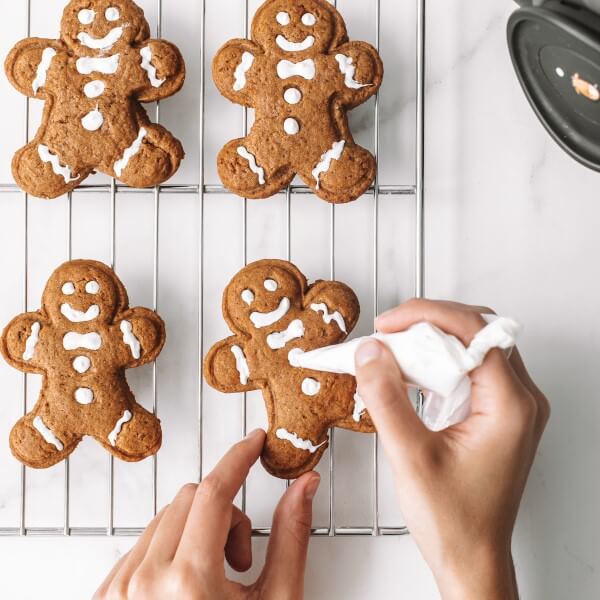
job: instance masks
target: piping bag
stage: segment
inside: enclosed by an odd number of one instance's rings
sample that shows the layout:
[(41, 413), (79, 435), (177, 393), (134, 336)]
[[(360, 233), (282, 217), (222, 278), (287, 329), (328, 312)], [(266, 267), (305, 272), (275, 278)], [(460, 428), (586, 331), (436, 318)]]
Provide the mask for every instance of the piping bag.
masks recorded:
[(446, 333), (430, 323), (421, 322), (404, 331), (390, 334), (377, 333), (340, 344), (321, 348), (305, 353), (291, 351), (290, 361), (293, 366), (312, 370), (332, 373), (356, 375), (354, 356), (357, 348), (365, 339), (372, 338), (379, 340), (390, 349), (399, 365), (409, 386), (423, 390), (425, 400), (422, 418), (426, 426), (433, 431), (439, 431), (463, 421), (471, 414), (471, 382), (468, 374), (483, 363), (486, 355), (491, 349), (500, 348), (509, 354), (516, 342), (522, 328), (520, 324), (509, 318), (492, 315), (482, 315), (487, 325), (477, 333), (467, 349), (455, 336)]

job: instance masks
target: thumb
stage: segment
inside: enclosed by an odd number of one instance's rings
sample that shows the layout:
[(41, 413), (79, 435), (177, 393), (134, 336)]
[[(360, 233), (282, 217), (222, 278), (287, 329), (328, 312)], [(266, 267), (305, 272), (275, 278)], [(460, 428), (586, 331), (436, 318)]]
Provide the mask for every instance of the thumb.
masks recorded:
[(363, 400), (380, 437), (385, 450), (391, 463), (397, 467), (401, 466), (402, 460), (412, 455), (428, 438), (430, 433), (417, 414), (408, 395), (407, 388), (400, 369), (391, 351), (382, 343), (372, 338), (360, 344), (355, 355), (357, 386), (358, 393)]
[(262, 589), (269, 592), (269, 596), (284, 600), (303, 599), (306, 558), (312, 523), (312, 502), (321, 480), (318, 473), (312, 472), (304, 475), (294, 482), (285, 492), (276, 509), (273, 520), (273, 526), (264, 569), (261, 577)]

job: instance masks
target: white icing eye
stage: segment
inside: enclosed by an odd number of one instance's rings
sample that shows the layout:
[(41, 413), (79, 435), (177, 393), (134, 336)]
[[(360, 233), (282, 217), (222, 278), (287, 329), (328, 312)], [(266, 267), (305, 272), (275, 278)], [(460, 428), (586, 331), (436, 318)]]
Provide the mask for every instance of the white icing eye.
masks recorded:
[(66, 282), (62, 287), (62, 293), (65, 295), (73, 295), (75, 292), (75, 287), (73, 283), (71, 282)]
[(241, 294), (242, 299), (247, 305), (251, 305), (255, 298), (254, 294), (251, 290), (247, 289), (245, 289)]
[(90, 9), (81, 9), (78, 14), (78, 19), (81, 24), (85, 25), (89, 25), (94, 21), (95, 17), (95, 12)]
[(271, 279), (268, 279), (264, 281), (264, 286), (266, 290), (270, 292), (274, 292), (278, 289), (278, 285), (277, 282)]
[(114, 7), (108, 7), (105, 12), (105, 16), (106, 20), (111, 21), (117, 21), (120, 17), (120, 12), (118, 8)]
[(314, 15), (310, 13), (305, 13), (302, 17), (301, 19), (302, 23), (306, 26), (314, 26), (316, 23), (316, 19)]
[(279, 12), (276, 17), (277, 21), (280, 25), (285, 26), (289, 25), (290, 21), (290, 15), (286, 12)]
[(90, 281), (86, 284), (85, 289), (85, 291), (89, 294), (96, 294), (99, 292), (100, 288), (98, 282), (94, 281)]

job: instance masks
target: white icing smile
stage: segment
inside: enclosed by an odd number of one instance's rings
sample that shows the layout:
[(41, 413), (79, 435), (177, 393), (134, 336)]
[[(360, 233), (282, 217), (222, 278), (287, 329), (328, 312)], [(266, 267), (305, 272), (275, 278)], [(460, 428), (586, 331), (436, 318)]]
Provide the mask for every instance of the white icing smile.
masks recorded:
[(278, 308), (273, 311), (265, 313), (256, 312), (250, 313), (250, 319), (256, 328), (262, 328), (267, 327), (275, 323), (284, 317), (289, 310), (291, 305), (290, 301), (287, 297), (283, 297), (280, 302)]
[(236, 345), (231, 346), (231, 351), (235, 358), (236, 364), (236, 368), (239, 374), (241, 385), (247, 385), (250, 374), (249, 367), (245, 356), (242, 349)]
[(240, 91), (245, 87), (247, 82), (246, 78), (246, 74), (251, 67), (254, 61), (254, 56), (249, 52), (245, 51), (242, 55), (240, 63), (237, 66), (234, 73), (234, 78), (235, 80), (233, 86), (233, 91)]
[(314, 45), (315, 41), (314, 36), (310, 35), (305, 38), (302, 42), (297, 43), (291, 42), (284, 36), (280, 34), (276, 38), (276, 42), (279, 47), (283, 50), (287, 52), (299, 52), (304, 51), (310, 48)]
[(65, 183), (69, 183), (78, 180), (78, 177), (72, 177), (71, 169), (67, 166), (62, 165), (58, 156), (52, 153), (47, 146), (40, 144), (38, 147), (38, 153), (41, 160), (45, 163), (50, 163), (55, 174), (63, 177)]
[(104, 51), (108, 51), (121, 37), (124, 31), (123, 27), (115, 27), (107, 35), (102, 38), (95, 38), (86, 32), (80, 32), (77, 37), (81, 44), (91, 49)]
[(315, 446), (310, 440), (306, 440), (302, 439), (295, 433), (290, 432), (285, 429), (281, 428), (276, 431), (276, 435), (278, 439), (289, 441), (293, 446), (299, 449), (309, 451), (311, 454), (316, 452), (319, 448), (327, 443), (327, 440)]
[(270, 348), (274, 350), (284, 348), (287, 343), (293, 340), (303, 337), (305, 332), (305, 328), (304, 325), (300, 319), (296, 319), (290, 323), (287, 329), (282, 332), (274, 332), (267, 336), (267, 343)]
[(32, 89), (36, 95), (39, 89), (45, 85), (48, 71), (50, 67), (52, 60), (56, 54), (56, 51), (52, 48), (45, 48), (42, 53), (42, 57), (37, 69), (35, 78), (32, 83)]
[(61, 313), (65, 318), (74, 323), (78, 323), (91, 321), (97, 319), (100, 313), (100, 307), (97, 305), (92, 305), (84, 312), (72, 308), (69, 303), (63, 303), (60, 308)]
[(142, 58), (141, 68), (146, 71), (152, 86), (156, 88), (160, 87), (167, 79), (157, 79), (157, 71), (156, 67), (152, 63), (152, 52), (150, 47), (145, 47), (140, 50), (140, 54)]
[(120, 433), (123, 426), (132, 419), (132, 414), (129, 410), (125, 410), (121, 418), (117, 422), (113, 430), (109, 433), (108, 438), (109, 441), (112, 446), (116, 446), (117, 438)]
[(31, 332), (26, 341), (25, 348), (22, 357), (24, 361), (29, 361), (33, 358), (35, 353), (35, 349), (39, 341), (39, 334), (41, 327), (40, 322), (34, 322), (31, 327)]

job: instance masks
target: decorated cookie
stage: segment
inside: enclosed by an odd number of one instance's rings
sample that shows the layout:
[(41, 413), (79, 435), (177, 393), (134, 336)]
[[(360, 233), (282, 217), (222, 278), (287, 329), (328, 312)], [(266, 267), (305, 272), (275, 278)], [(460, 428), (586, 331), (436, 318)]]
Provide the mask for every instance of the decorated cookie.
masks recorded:
[(145, 308), (129, 308), (127, 292), (113, 271), (102, 263), (86, 260), (75, 260), (62, 265), (50, 277), (42, 296), (42, 307), (39, 311), (19, 315), (5, 329), (0, 340), (0, 350), (9, 364), (24, 372), (43, 375), (42, 391), (34, 408), (15, 425), (10, 434), (10, 446), (15, 457), (23, 463), (34, 468), (45, 468), (55, 464), (71, 454), (84, 435), (92, 436), (112, 454), (125, 461), (138, 461), (157, 452), (162, 440), (160, 421), (137, 403), (125, 379), (125, 369), (137, 367), (153, 361), (161, 351), (165, 340), (165, 326), (157, 314)]
[(178, 49), (167, 41), (150, 39), (149, 26), (141, 9), (132, 0), (73, 0), (66, 7), (62, 18), (60, 40), (28, 38), (14, 46), (4, 64), (7, 76), (20, 93), (45, 101), (42, 123), (33, 141), (16, 153), (12, 162), (13, 177), (23, 190), (39, 197), (54, 198), (75, 188), (96, 169), (134, 187), (145, 187), (161, 184), (175, 173), (184, 155), (182, 145), (162, 126), (151, 123), (140, 103), (156, 101), (172, 96), (182, 87), (185, 77), (185, 64)]
[(294, 366), (294, 357), (300, 353), (343, 341), (356, 325), (359, 315), (359, 303), (353, 291), (342, 283), (319, 281), (310, 286), (302, 273), (291, 263), (278, 260), (263, 260), (249, 265), (237, 274), (226, 288), (223, 298), (223, 314), (233, 335), (212, 347), (205, 359), (204, 371), (207, 382), (218, 390), (228, 393), (261, 390), (267, 407), (269, 426), (262, 462), (269, 472), (280, 478), (295, 478), (316, 466), (328, 444), (328, 429), (333, 426), (361, 432), (374, 432), (371, 421), (357, 392), (355, 377), (305, 370)]
[(255, 109), (255, 121), (249, 136), (228, 143), (218, 155), (218, 170), (223, 183), (236, 194), (250, 198), (266, 198), (276, 193), (289, 184), (296, 174), (321, 198), (333, 203), (353, 201), (367, 190), (375, 178), (376, 164), (373, 155), (355, 143), (348, 125), (347, 111), (363, 103), (377, 92), (382, 82), (383, 65), (375, 49), (365, 42), (349, 42), (344, 22), (338, 11), (325, 0), (267, 0), (258, 10), (253, 20), (251, 40), (230, 40), (218, 53), (213, 62), (213, 77), (221, 93), (231, 101)]

